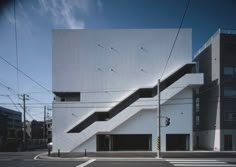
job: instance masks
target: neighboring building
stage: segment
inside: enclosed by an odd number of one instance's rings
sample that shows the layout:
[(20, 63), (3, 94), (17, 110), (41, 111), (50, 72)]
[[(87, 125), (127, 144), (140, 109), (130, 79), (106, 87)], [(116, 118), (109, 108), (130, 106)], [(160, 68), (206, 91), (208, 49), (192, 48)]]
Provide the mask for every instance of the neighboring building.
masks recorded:
[(0, 151), (14, 151), (19, 147), (21, 142), (22, 122), (21, 123), (22, 116), (21, 112), (16, 111), (1, 107), (0, 108)]
[(192, 101), (193, 93), (193, 89), (203, 84), (203, 74), (192, 73), (195, 64), (192, 61), (192, 46), (191, 29), (181, 29), (171, 56), (169, 57), (170, 51), (178, 29), (114, 29), (112, 30), (55, 30), (52, 37), (53, 49), (53, 91), (55, 95), (55, 99), (53, 103), (53, 152), (59, 149), (64, 152), (84, 152), (85, 148), (88, 152), (105, 151), (149, 151), (156, 152), (158, 139), (157, 138), (158, 127), (157, 126), (157, 82), (160, 77), (161, 79), (160, 89), (161, 93), (161, 126), (165, 126), (166, 117), (170, 118), (170, 125), (166, 127), (161, 127), (161, 147), (162, 151), (176, 150), (193, 150), (193, 117), (192, 113), (193, 109)]
[(31, 121), (27, 121), (26, 124), (26, 144), (27, 149), (34, 149), (41, 148), (45, 148), (50, 141), (51, 143), (52, 137), (51, 127), (52, 125), (52, 120), (40, 121), (33, 120)]
[(7, 115), (5, 114), (0, 113), (0, 151), (4, 151), (5, 149), (5, 145), (7, 141)]
[(31, 139), (41, 139), (45, 138), (44, 133), (45, 133), (44, 130), (44, 125), (45, 125), (43, 121), (38, 121), (35, 120), (31, 121)]
[(201, 149), (206, 149), (218, 151), (225, 150), (236, 150), (236, 31), (224, 30), (220, 30), (215, 33), (205, 45), (199, 50), (194, 59), (194, 60), (198, 65), (197, 71), (204, 73), (204, 85), (200, 87), (198, 91), (196, 91), (196, 96), (195, 100), (196, 104), (195, 111), (195, 147)]
[(27, 121), (26, 124), (26, 130), (27, 138), (30, 139), (47, 139), (51, 140), (52, 136), (51, 133), (52, 127), (51, 129), (52, 124), (52, 120), (46, 120), (44, 124), (44, 121), (39, 121), (33, 120), (31, 121)]
[(7, 117), (7, 128), (20, 129), (22, 128), (22, 113), (17, 111), (11, 110), (6, 108), (0, 107), (0, 114), (6, 115)]

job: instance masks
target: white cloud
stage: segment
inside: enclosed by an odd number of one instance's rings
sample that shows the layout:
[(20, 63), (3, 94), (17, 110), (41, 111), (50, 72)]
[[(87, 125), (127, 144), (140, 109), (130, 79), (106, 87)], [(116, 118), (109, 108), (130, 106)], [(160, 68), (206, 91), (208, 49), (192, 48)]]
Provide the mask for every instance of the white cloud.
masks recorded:
[(44, 0), (39, 0), (40, 8), (41, 6), (40, 13), (40, 14), (44, 15), (46, 13), (45, 12), (49, 14), (50, 15), (54, 25), (57, 26), (65, 28), (76, 29), (81, 29), (85, 28), (85, 24), (83, 19), (80, 17), (79, 19), (78, 16), (75, 14), (79, 14), (78, 13), (85, 16), (89, 15), (91, 3), (90, 0), (78, 0), (76, 1), (72, 0), (68, 1), (64, 0), (50, 0), (52, 1)]
[(13, 5), (9, 8), (4, 9), (3, 11), (3, 15), (4, 15), (6, 19), (9, 23), (14, 25), (15, 24), (14, 11), (15, 13), (16, 11), (16, 22), (17, 28), (21, 28), (21, 29), (26, 31), (27, 33), (31, 33), (32, 24), (30, 20), (29, 16), (25, 7), (22, 3), (21, 1), (16, 1), (15, 11), (14, 10), (14, 6)]
[(103, 8), (103, 4), (102, 4), (101, 0), (53, 0), (47, 1), (49, 0), (38, 0), (40, 5), (40, 9), (39, 11), (41, 15), (45, 15), (45, 13), (49, 14), (51, 17), (53, 23), (57, 28), (57, 26), (65, 28), (76, 29), (81, 29), (85, 28), (85, 26), (84, 17), (89, 16), (92, 9), (92, 5), (95, 5), (99, 12), (102, 12)]
[[(38, 0), (39, 4), (39, 6), (35, 6), (35, 4), (31, 2), (32, 4), (30, 5), (32, 10), (40, 14), (41, 16), (50, 18), (55, 28), (81, 29), (85, 28), (85, 23), (84, 18), (88, 16), (89, 16), (92, 11), (95, 7), (100, 14), (103, 10), (103, 4), (101, 0)], [(30, 19), (31, 14), (29, 9), (27, 9), (21, 1), (16, 1), (16, 9), (17, 25), (23, 24), (27, 25), (29, 30), (32, 26), (32, 23)], [(8, 9), (9, 10), (4, 11), (4, 15), (7, 20), (12, 24), (16, 23), (15, 22), (14, 17), (13, 5), (12, 8)]]

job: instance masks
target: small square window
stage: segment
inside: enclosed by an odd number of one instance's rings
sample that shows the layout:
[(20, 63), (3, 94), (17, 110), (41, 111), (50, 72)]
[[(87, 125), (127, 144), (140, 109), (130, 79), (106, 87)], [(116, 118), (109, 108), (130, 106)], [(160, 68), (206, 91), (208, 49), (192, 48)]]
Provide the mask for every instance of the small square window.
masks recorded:
[(200, 118), (198, 114), (196, 117), (196, 127), (198, 128), (200, 124)]
[(234, 68), (232, 67), (224, 67), (224, 75), (234, 75)]

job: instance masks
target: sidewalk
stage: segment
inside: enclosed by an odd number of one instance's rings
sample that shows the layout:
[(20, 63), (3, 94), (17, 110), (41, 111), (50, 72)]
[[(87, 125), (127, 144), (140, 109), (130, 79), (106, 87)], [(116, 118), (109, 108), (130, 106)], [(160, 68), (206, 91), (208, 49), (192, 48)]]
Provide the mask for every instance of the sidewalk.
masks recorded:
[[(70, 161), (87, 161), (94, 158), (98, 161), (121, 161), (119, 160), (126, 161), (164, 161), (164, 159), (155, 157), (129, 157), (131, 156), (116, 157), (109, 155), (111, 156), (101, 156), (103, 157), (97, 155), (97, 156), (89, 156), (83, 157), (85, 156), (75, 156), (79, 154), (80, 153), (64, 153), (60, 154), (60, 157), (54, 156), (56, 155), (50, 156), (49, 157), (47, 152), (37, 155), (34, 159), (37, 160), (47, 160)], [(70, 155), (72, 156), (69, 156)]]
[[(37, 159), (66, 159), (85, 160), (90, 158), (103, 159), (133, 159), (134, 160), (139, 159), (146, 159), (146, 160), (150, 159), (154, 160), (157, 157), (155, 152), (93, 152), (81, 153), (83, 152), (78, 153), (70, 152), (71, 153), (65, 152), (61, 152), (59, 156), (61, 157), (58, 157), (58, 153), (54, 152), (49, 157), (47, 152), (37, 155)], [(225, 151), (221, 152), (205, 151), (169, 151), (167, 152), (162, 152), (161, 154), (161, 158), (236, 158), (236, 151)]]

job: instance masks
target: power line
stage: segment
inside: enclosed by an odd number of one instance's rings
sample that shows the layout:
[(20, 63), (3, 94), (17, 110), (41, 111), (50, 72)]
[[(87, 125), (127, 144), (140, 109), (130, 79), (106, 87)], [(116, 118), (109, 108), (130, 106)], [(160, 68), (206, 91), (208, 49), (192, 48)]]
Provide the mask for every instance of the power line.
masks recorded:
[[(98, 106), (94, 105), (76, 106), (60, 106), (56, 105), (58, 106), (54, 106), (54, 108), (111, 108), (115, 106), (100, 106), (102, 105)], [(180, 101), (178, 102), (166, 103), (162, 104), (162, 106), (175, 105), (189, 104), (193, 104), (193, 102), (185, 101)], [(130, 107), (145, 106), (152, 106), (157, 104), (135, 104), (133, 105), (128, 106)], [(35, 105), (31, 105), (27, 104), (27, 106), (30, 106), (32, 108), (42, 108), (44, 107), (40, 105), (40, 106), (36, 104)], [(217, 102), (217, 96), (216, 98), (212, 98), (207, 100), (207, 102)], [(0, 104), (7, 105), (13, 105), (10, 103), (2, 103)], [(188, 98), (188, 100), (193, 100), (192, 98)], [(17, 105), (19, 105), (18, 103)]]
[(0, 55), (0, 59), (16, 70), (18, 71), (29, 79), (37, 85), (48, 92), (53, 93), (51, 91), (42, 85), (38, 82), (23, 71), (22, 70), (18, 68), (14, 65), (1, 56)]
[[(9, 99), (15, 107), (17, 111), (21, 112), (17, 106), (18, 105), (20, 104), (16, 104), (9, 95), (6, 95), (4, 96), (9, 98)], [(32, 121), (34, 119), (31, 114), (26, 111), (27, 114), (30, 118), (31, 116)], [(21, 105), (20, 106), (21, 108)]]
[(11, 93), (18, 96), (17, 92), (13, 89), (0, 81), (0, 86), (4, 87), (5, 88)]
[(8, 94), (7, 98), (8, 97), (12, 103), (13, 105), (14, 103), (14, 105), (17, 110), (17, 111), (21, 112), (20, 111), (17, 106), (16, 104)]
[[(1, 81), (0, 83), (0, 87), (1, 86), (5, 88), (10, 92), (10, 90), (12, 94), (18, 97), (19, 97), (18, 93), (17, 93), (15, 89), (14, 91), (14, 89), (10, 87), (5, 84), (4, 85)], [(42, 102), (37, 99), (30, 96), (29, 97), (29, 98), (37, 102), (42, 103)], [(19, 102), (18, 101), (18, 103), (19, 103)], [(0, 104), (1, 104), (1, 103), (0, 102)], [(50, 104), (50, 103), (49, 102), (49, 104)]]
[[(83, 90), (79, 92), (82, 93), (88, 93), (88, 94), (92, 93), (90, 94), (95, 93), (108, 93), (119, 92), (117, 93), (122, 92), (131, 92), (138, 91), (140, 89), (147, 89), (145, 88), (150, 89), (151, 89), (156, 86), (151, 87), (147, 87), (143, 86), (143, 87), (135, 89), (125, 89), (109, 90), (110, 89), (106, 90)], [(177, 86), (175, 87), (171, 87), (167, 89), (186, 88), (183, 86)], [(43, 94), (44, 93), (48, 93), (46, 92), (30, 92), (26, 94), (32, 94), (39, 93)]]
[(165, 65), (164, 68), (164, 69), (161, 75), (160, 80), (162, 78), (165, 71), (168, 63), (169, 61), (175, 46), (179, 33), (182, 27), (183, 22), (189, 6), (190, 2), (190, 0), (187, 0), (186, 7), (184, 13), (182, 17), (181, 22), (176, 35), (171, 49)]
[[(99, 103), (97, 104), (101, 103), (100, 104), (106, 103), (104, 104), (109, 103), (119, 103), (123, 101), (124, 100), (118, 100), (120, 101), (116, 100), (118, 101), (78, 101), (77, 104), (94, 104)], [(182, 100), (190, 100), (193, 98), (191, 97), (181, 97), (183, 98), (179, 97), (181, 98), (170, 98), (172, 99), (161, 98), (161, 100), (175, 101)], [(139, 100), (135, 102), (150, 102), (154, 101), (155, 103), (156, 99), (146, 99), (144, 100)], [(50, 103), (27, 103), (27, 105), (48, 105), (52, 103)], [(76, 104), (76, 102), (56, 102), (53, 104)], [(1, 104), (9, 104), (7, 103), (0, 103)], [(216, 98), (218, 97), (217, 95)]]
[[(18, 67), (18, 44), (17, 41), (18, 43), (17, 36), (17, 27), (16, 23), (17, 25), (16, 20), (16, 1), (14, 0), (14, 13), (15, 27), (15, 48), (16, 60), (16, 64), (17, 66), (16, 66), (18, 70), (19, 65)], [(19, 96), (19, 72), (17, 69), (17, 92)], [(19, 103), (19, 98), (18, 101)]]
[[(33, 120), (37, 120), (29, 113), (26, 109), (26, 114)], [(28, 110), (29, 110), (29, 109), (28, 108)]]
[(38, 102), (38, 104), (44, 104), (39, 100), (30, 96), (29, 97), (30, 99), (36, 102)]

